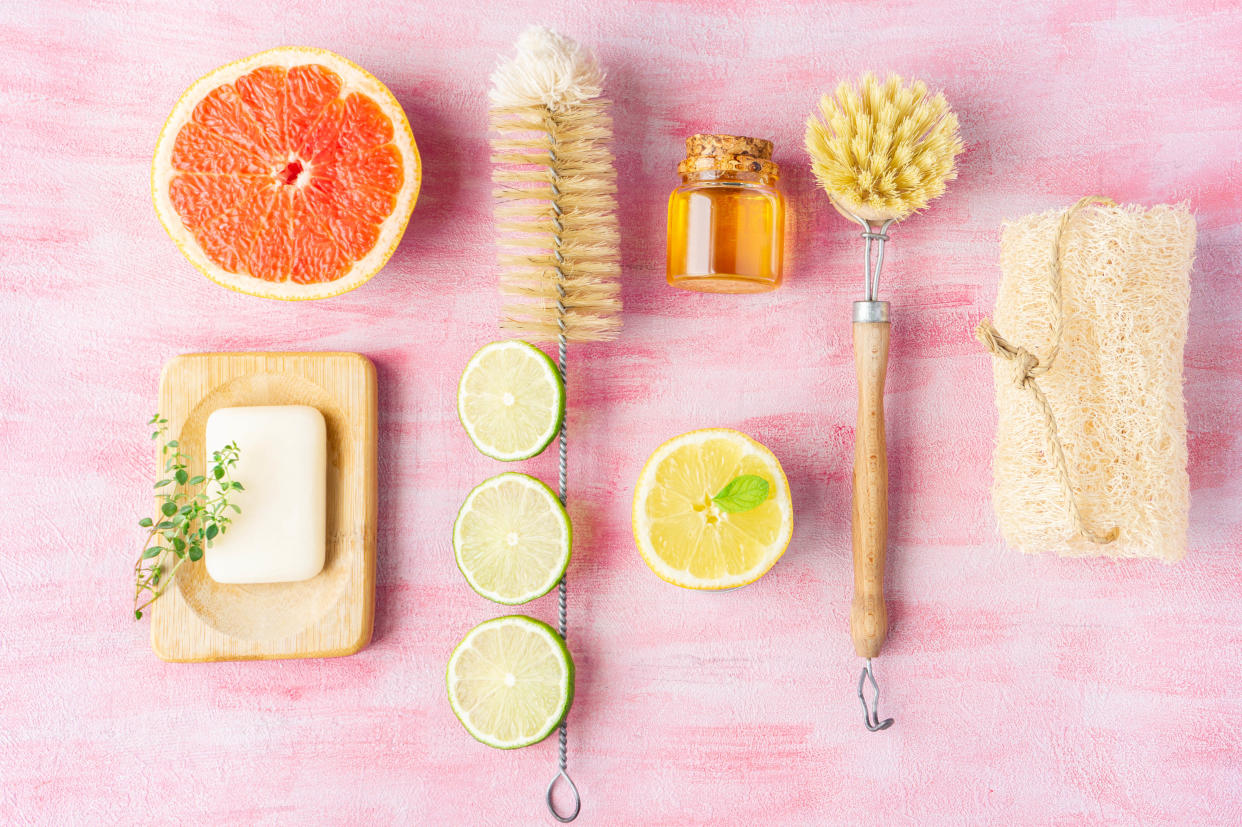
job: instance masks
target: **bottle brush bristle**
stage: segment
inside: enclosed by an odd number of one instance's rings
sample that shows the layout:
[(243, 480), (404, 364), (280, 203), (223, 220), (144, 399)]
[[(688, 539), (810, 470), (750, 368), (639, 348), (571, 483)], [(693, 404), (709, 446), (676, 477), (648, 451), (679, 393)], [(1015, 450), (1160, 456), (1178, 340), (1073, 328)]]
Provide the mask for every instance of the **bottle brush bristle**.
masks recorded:
[(603, 74), (593, 55), (578, 44), (546, 29), (532, 26), (518, 40), (517, 55), (494, 71), (490, 95), (492, 139), (501, 289), (507, 298), (502, 326), (532, 341), (594, 341), (614, 338), (620, 327), (619, 257), (613, 157), (608, 147), (612, 136), (607, 100), (601, 97)]
[(820, 102), (822, 119), (813, 116), (808, 120), (805, 140), (815, 177), (838, 206), (865, 220), (904, 219), (944, 193), (947, 181), (955, 179), (955, 157), (964, 149), (958, 131), (958, 121), (941, 93), (931, 97), (924, 83), (916, 81), (906, 86), (897, 75), (889, 75), (882, 84), (869, 73), (858, 84), (843, 81), (832, 95), (824, 95)]

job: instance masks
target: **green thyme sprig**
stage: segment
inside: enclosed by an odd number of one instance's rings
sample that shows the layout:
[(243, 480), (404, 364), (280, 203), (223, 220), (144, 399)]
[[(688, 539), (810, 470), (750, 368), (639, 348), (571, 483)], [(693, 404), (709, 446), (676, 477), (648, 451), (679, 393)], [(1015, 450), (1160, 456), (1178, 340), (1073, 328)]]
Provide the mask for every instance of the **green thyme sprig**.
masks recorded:
[[(224, 533), (231, 522), (229, 512), (241, 513), (240, 507), (228, 499), (230, 492), (244, 490), (241, 483), (232, 479), (232, 472), (238, 460), (239, 450), (235, 441), (212, 453), (209, 476), (201, 475), (190, 476), (189, 467), (191, 458), (181, 450), (178, 439), (164, 441), (161, 451), (164, 477), (154, 483), (158, 504), (156, 516), (140, 519), (139, 526), (149, 529), (144, 548), (135, 565), (136, 585), (134, 603), (134, 619), (141, 619), (145, 609), (161, 596), (183, 564), (200, 560), (217, 536)], [(156, 413), (147, 424), (156, 426), (150, 438), (156, 442), (166, 437), (168, 420)]]

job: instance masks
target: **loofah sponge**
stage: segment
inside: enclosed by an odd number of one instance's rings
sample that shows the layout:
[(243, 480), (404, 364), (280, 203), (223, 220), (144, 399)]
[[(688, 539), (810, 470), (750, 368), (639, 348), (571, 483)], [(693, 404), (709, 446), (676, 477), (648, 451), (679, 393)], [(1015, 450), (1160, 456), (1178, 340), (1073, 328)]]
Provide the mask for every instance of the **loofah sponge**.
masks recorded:
[[(994, 380), (999, 419), (994, 462), (994, 505), (1005, 541), (1026, 553), (1053, 551), (1064, 556), (1154, 557), (1172, 563), (1185, 555), (1189, 495), (1185, 414), (1182, 391), (1183, 349), (1187, 332), (1190, 271), (1196, 239), (1194, 219), (1184, 206), (1088, 205), (1088, 198), (1075, 207), (1030, 216), (1004, 225), (1001, 243), (1002, 279), (996, 304), (995, 327), (984, 321), (979, 336), (995, 355)], [(1056, 295), (1058, 232), (1060, 297)], [(1062, 338), (1056, 347), (1059, 308)]]

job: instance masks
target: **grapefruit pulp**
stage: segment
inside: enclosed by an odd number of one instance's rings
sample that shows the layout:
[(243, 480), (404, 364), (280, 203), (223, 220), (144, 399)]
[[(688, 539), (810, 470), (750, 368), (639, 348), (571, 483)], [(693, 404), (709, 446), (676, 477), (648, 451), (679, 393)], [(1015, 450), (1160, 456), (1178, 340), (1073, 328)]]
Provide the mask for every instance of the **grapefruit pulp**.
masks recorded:
[(415, 202), (421, 179), (421, 164), (409, 124), (399, 103), (382, 83), (346, 59), (325, 50), (287, 46), (267, 51), (216, 69), (190, 86), (175, 106), (159, 135), (152, 167), (152, 196), (159, 220), (186, 257), (210, 279), (243, 293), (286, 300), (326, 298), (358, 287), (380, 270), (398, 244)]

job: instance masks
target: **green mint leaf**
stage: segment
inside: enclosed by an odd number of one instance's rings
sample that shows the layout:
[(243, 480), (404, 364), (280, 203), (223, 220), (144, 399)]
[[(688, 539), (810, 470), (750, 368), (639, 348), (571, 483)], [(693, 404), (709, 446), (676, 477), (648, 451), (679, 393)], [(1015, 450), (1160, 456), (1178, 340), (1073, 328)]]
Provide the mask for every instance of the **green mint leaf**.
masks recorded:
[(191, 561), (196, 562), (202, 558), (203, 552), (201, 548), (195, 546), (190, 549), (189, 553), (189, 557)]
[(224, 468), (218, 465), (213, 468), (213, 477), (217, 480), (221, 479), (224, 476), (225, 472)]
[(147, 517), (140, 520), (139, 523), (140, 527), (150, 527), (154, 524), (152, 518)]
[(168, 447), (175, 448), (179, 447), (179, 442), (176, 440), (170, 440), (167, 444)]
[(718, 493), (713, 497), (713, 501), (720, 510), (729, 513), (738, 513), (748, 511), (759, 506), (767, 499), (770, 485), (767, 480), (755, 475), (742, 475), (732, 480)]
[(199, 485), (205, 481), (205, 477), (202, 475), (197, 475), (189, 479), (188, 484), (191, 485)]
[(162, 504), (161, 509), (162, 513), (166, 516), (171, 516), (177, 512), (178, 508), (175, 502), (167, 501)]
[(208, 525), (206, 529), (205, 536), (207, 540), (212, 540), (219, 534), (219, 528), (217, 524), (213, 523)]
[(162, 479), (155, 483), (154, 488), (158, 489), (166, 486), (172, 483), (172, 479)]
[(231, 483), (231, 487), (236, 490), (241, 491), (245, 490), (240, 482), (234, 481)]
[(189, 476), (187, 472), (183, 469), (178, 469), (175, 475), (176, 479), (179, 484), (186, 484), (188, 480)]
[(157, 547), (153, 547), (145, 550), (142, 555), (143, 559), (149, 559), (158, 556), (164, 549)]
[(136, 620), (140, 620), (143, 616), (143, 614), (141, 610), (135, 610), (134, 612), (135, 618)]

